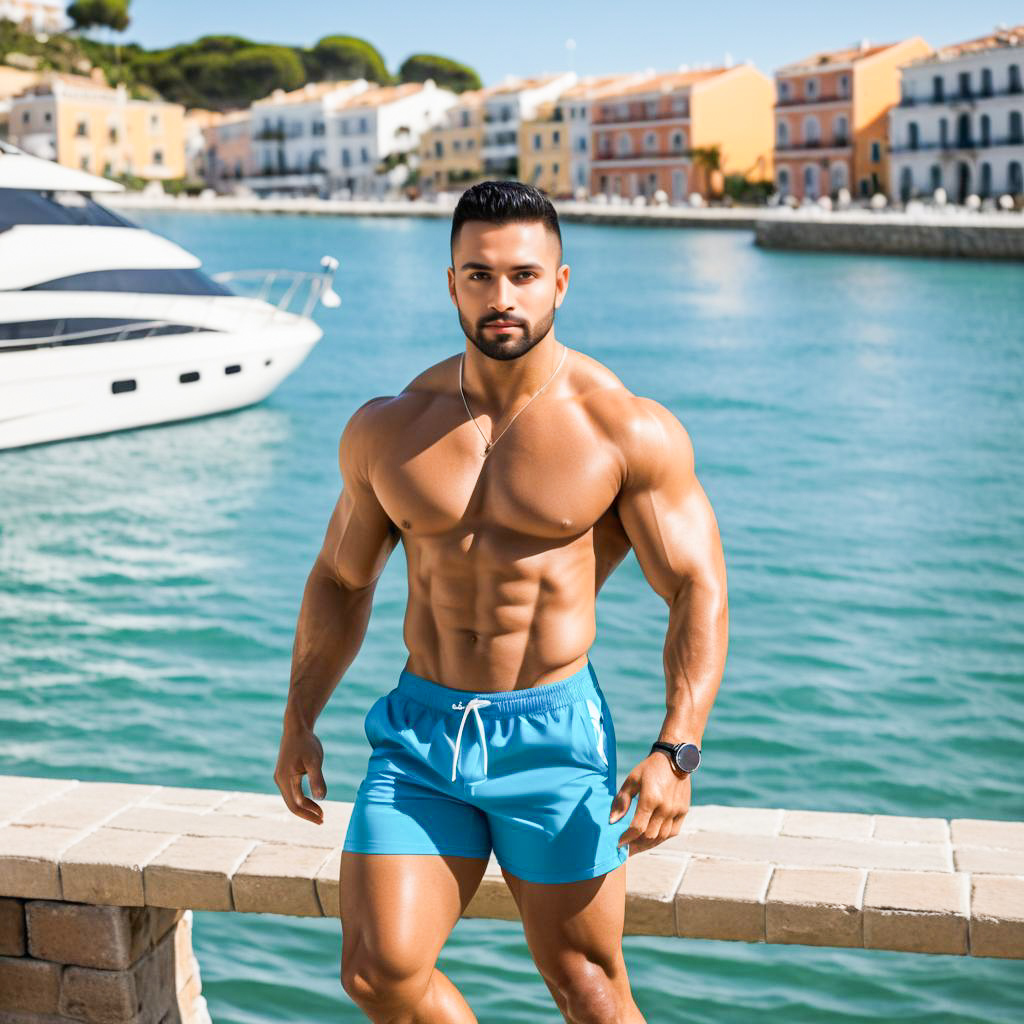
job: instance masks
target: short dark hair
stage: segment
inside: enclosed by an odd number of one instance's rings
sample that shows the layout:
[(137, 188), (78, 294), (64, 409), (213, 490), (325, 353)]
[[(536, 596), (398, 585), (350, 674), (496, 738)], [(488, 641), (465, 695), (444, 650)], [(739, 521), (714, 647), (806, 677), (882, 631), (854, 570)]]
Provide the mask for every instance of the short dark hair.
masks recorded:
[(452, 249), (457, 236), (463, 224), (468, 221), (485, 221), (500, 225), (516, 222), (529, 222), (540, 220), (558, 240), (560, 262), (562, 251), (562, 239), (556, 210), (546, 195), (534, 186), (514, 180), (488, 180), (476, 184), (464, 191), (453, 212), (450, 245)]

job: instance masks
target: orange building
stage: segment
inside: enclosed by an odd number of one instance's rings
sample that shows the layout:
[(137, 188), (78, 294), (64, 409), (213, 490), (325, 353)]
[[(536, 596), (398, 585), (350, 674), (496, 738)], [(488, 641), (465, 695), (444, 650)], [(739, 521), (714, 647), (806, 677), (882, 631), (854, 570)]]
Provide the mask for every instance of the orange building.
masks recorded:
[(842, 187), (863, 198), (888, 189), (888, 110), (900, 100), (900, 65), (933, 51), (919, 35), (900, 42), (871, 45), (866, 39), (855, 47), (819, 53), (777, 69), (775, 113), (775, 185), (780, 194), (813, 199), (827, 194), (834, 198)]
[(709, 166), (690, 151), (718, 146), (720, 172), (756, 179), (771, 180), (773, 84), (769, 78), (748, 63), (731, 67), (659, 73), (604, 94), (592, 104), (591, 194), (619, 195), (627, 199), (642, 195), (649, 200), (662, 189), (672, 202), (683, 202), (694, 190), (706, 194), (711, 184)]

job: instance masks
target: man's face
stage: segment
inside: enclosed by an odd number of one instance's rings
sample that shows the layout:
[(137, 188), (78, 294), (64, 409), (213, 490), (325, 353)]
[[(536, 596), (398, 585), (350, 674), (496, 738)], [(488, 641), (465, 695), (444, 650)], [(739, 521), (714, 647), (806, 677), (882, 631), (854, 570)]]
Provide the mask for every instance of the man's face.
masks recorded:
[(569, 265), (559, 265), (559, 245), (557, 237), (540, 220), (499, 225), (482, 221), (468, 221), (462, 225), (453, 248), (453, 266), (448, 268), (449, 292), (458, 312), (460, 325), (467, 338), (484, 354), (494, 359), (509, 360), (522, 356), (547, 335), (552, 328), (556, 309), (563, 300), (569, 277)]

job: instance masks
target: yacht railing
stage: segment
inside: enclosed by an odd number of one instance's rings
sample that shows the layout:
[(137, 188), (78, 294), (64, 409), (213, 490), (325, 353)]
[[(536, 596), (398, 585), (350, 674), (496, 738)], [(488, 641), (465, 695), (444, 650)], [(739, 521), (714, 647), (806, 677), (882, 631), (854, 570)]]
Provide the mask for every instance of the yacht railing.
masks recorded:
[(322, 272), (306, 272), (287, 270), (247, 270), (222, 272), (211, 276), (214, 280), (235, 290), (248, 287), (249, 292), (237, 292), (274, 305), (279, 312), (295, 313), (292, 307), (304, 295), (304, 301), (297, 315), (307, 318), (318, 301), (329, 308), (336, 308), (342, 302), (332, 286), (334, 274), (339, 262), (331, 256), (324, 256), (321, 260)]

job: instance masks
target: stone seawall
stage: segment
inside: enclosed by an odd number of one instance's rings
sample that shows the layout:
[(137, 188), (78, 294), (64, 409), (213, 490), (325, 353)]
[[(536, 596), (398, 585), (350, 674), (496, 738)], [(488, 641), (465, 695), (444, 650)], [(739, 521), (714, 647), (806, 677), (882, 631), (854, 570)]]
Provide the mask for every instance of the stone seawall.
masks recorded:
[[(352, 804), (323, 800), (324, 823), (318, 826), (290, 814), (280, 795), (0, 775), (0, 1020), (6, 1024), (54, 1024), (77, 1021), (111, 1024), (205, 1024), (208, 1019), (189, 935), (192, 909), (338, 918), (342, 847)], [(697, 804), (691, 808), (678, 835), (628, 859), (625, 933), (1024, 959), (1024, 823), (966, 818), (951, 819)], [(465, 917), (518, 920), (518, 911), (493, 853)]]

